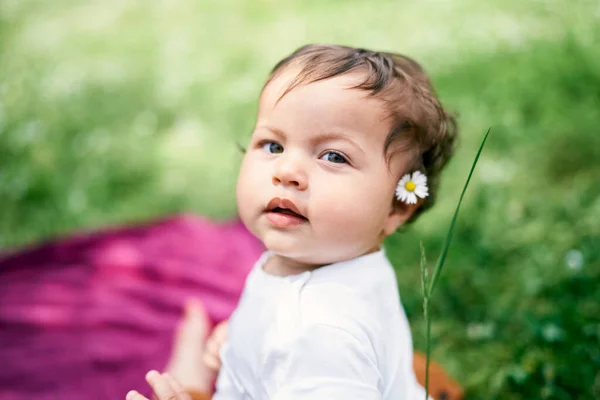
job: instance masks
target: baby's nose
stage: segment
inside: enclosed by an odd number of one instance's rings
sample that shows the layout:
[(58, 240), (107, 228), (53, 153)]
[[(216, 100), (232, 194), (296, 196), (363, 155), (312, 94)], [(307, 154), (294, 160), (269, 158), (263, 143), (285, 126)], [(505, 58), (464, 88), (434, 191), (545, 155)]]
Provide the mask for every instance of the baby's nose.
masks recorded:
[(307, 187), (308, 181), (306, 173), (302, 165), (302, 161), (291, 157), (285, 159), (282, 157), (276, 167), (272, 179), (273, 185), (278, 185), (291, 186), (299, 190), (305, 190)]

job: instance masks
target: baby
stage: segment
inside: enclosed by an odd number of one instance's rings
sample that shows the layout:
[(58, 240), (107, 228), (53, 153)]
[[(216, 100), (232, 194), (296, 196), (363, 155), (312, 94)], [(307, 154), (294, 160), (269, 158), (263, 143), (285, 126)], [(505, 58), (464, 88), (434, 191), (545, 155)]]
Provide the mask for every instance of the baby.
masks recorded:
[[(395, 273), (382, 248), (383, 240), (403, 225), (414, 221), (421, 213), (433, 205), (437, 192), (440, 173), (452, 155), (456, 132), (454, 119), (443, 109), (423, 69), (414, 60), (400, 55), (341, 46), (305, 45), (276, 65), (262, 91), (255, 128), (241, 166), (237, 189), (238, 213), (248, 229), (262, 241), (267, 249), (248, 276), (240, 302), (230, 320), (228, 338), (220, 352), (222, 362), (213, 399), (414, 399), (423, 394), (412, 369), (413, 347), (408, 323), (400, 302)], [(148, 378), (158, 399), (188, 399), (173, 378), (153, 372)], [(140, 394), (129, 392), (127, 400), (144, 399)]]

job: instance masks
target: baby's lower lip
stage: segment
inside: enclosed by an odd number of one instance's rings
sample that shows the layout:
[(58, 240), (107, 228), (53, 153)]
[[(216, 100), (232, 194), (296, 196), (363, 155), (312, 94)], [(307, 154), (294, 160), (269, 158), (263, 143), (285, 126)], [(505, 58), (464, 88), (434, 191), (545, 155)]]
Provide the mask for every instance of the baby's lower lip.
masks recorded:
[(277, 227), (287, 227), (300, 225), (308, 222), (307, 219), (301, 217), (288, 214), (281, 213), (277, 212), (269, 211), (266, 214), (266, 219), (273, 225)]

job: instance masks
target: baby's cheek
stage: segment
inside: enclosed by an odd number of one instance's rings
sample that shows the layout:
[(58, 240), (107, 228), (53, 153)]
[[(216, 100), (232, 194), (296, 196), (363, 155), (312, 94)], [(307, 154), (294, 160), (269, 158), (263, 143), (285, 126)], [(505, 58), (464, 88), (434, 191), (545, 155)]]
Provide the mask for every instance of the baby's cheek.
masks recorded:
[(245, 179), (241, 175), (236, 190), (236, 197), (238, 212), (241, 219), (249, 230), (256, 234), (254, 225), (256, 221), (254, 220), (259, 212), (261, 202), (258, 196), (262, 191), (260, 188), (256, 187), (256, 183), (249, 179)]
[(341, 198), (327, 206), (323, 207), (324, 212), (321, 212), (319, 221), (324, 229), (327, 233), (328, 237), (337, 242), (347, 242), (352, 245), (356, 245), (356, 241), (363, 241), (374, 234), (372, 226), (377, 223), (373, 210), (374, 205), (366, 200), (352, 196), (347, 197)]
[(260, 197), (260, 194), (264, 192), (266, 179), (261, 172), (261, 170), (258, 165), (250, 160), (245, 160), (241, 167), (238, 179), (236, 191), (236, 196), (239, 207), (246, 207), (250, 204), (254, 204), (258, 202)]
[(370, 184), (365, 182), (361, 188), (363, 190), (357, 190), (348, 197), (348, 202), (343, 206), (348, 210), (347, 215), (348, 230), (355, 232), (356, 235), (373, 236), (378, 236), (382, 227), (385, 217), (390, 210), (392, 202), (391, 199), (387, 200), (387, 193), (383, 192), (380, 186)]

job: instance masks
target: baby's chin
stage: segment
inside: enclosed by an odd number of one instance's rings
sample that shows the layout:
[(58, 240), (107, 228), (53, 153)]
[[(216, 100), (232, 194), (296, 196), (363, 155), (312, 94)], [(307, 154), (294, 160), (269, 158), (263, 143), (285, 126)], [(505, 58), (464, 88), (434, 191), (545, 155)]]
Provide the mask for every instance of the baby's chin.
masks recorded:
[(267, 235), (261, 239), (267, 250), (275, 254), (280, 257), (284, 258), (299, 264), (310, 265), (322, 265), (326, 264), (326, 256), (319, 253), (326, 253), (326, 251), (315, 248), (314, 243), (307, 243), (296, 238), (274, 237), (271, 235)]
[(259, 225), (255, 234), (262, 242), (267, 250), (279, 256), (290, 260), (300, 264), (304, 264), (308, 266), (319, 266), (332, 264), (343, 261), (349, 260), (373, 251), (379, 248), (379, 244), (369, 242), (362, 240), (349, 240), (343, 237), (332, 237), (332, 235), (314, 235), (314, 231), (296, 230), (286, 230), (266, 229)]

